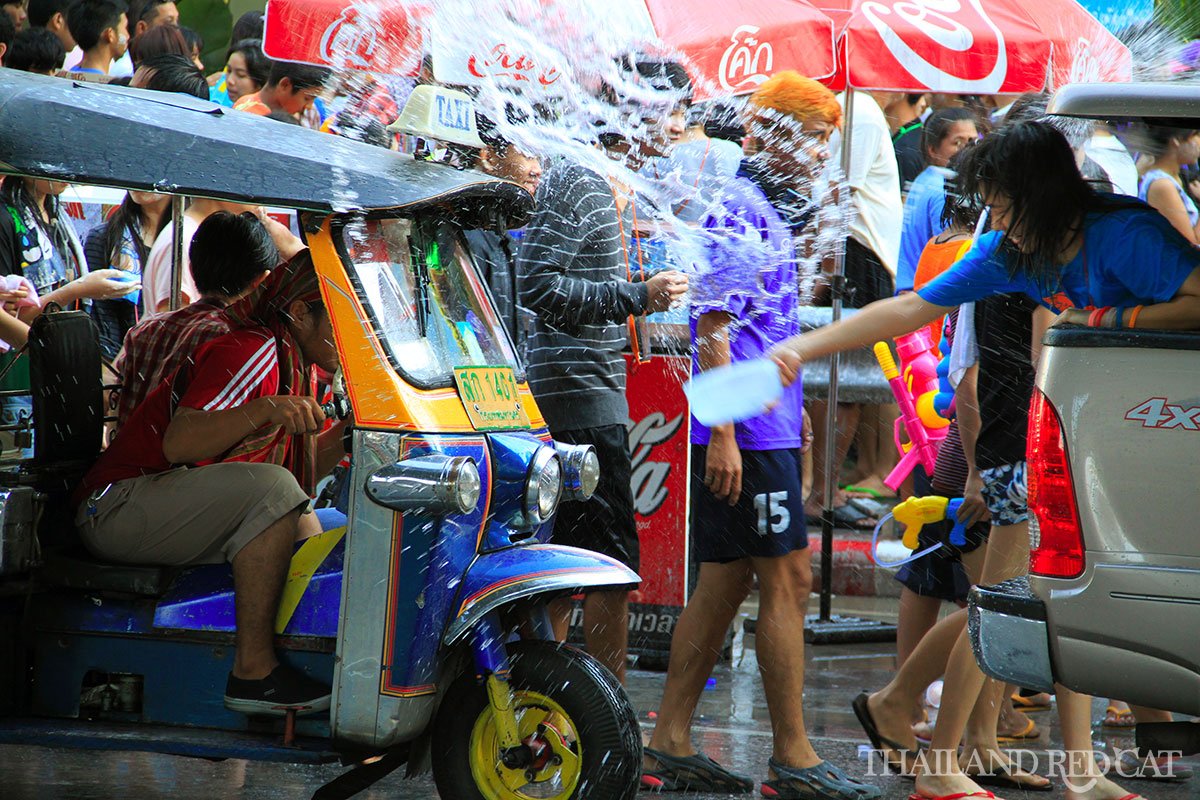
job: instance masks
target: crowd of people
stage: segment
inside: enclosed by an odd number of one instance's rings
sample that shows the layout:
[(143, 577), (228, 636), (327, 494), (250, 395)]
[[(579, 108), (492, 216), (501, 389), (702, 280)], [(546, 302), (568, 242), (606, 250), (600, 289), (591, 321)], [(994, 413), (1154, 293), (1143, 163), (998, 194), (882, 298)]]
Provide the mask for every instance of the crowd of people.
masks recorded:
[[(625, 348), (643, 346), (635, 319), (687, 305), (694, 373), (765, 356), (777, 359), (787, 390), (772, 411), (742, 423), (691, 427), (692, 539), (701, 566), (697, 586), (675, 630), (663, 700), (645, 755), (643, 784), (647, 789), (750, 792), (756, 784), (697, 751), (690, 736), (695, 709), (737, 610), (755, 583), (759, 593), (757, 657), (771, 719), (773, 749), (763, 786), (769, 797), (869, 800), (881, 792), (821, 758), (808, 739), (803, 715), (804, 617), (813, 575), (806, 525), (830, 502), (840, 527), (874, 528), (895, 460), (892, 406), (831, 406), (804, 397), (798, 377), (804, 362), (929, 327), (949, 358), (958, 409), (932, 475), (918, 469), (907, 492), (962, 497), (967, 543), (950, 545), (947, 526), (925, 530), (947, 546), (901, 571), (899, 669), (891, 684), (852, 702), (867, 735), (890, 768), (914, 777), (920, 797), (973, 796), (985, 785), (1039, 790), (1050, 783), (1013, 763), (1000, 744), (1039, 735), (1025, 710), (1050, 700), (983, 677), (970, 650), (962, 608), (938, 621), (942, 601), (962, 605), (969, 585), (1022, 575), (1028, 564), (1029, 530), (1025, 485), (1026, 414), (1043, 331), (1051, 324), (1192, 329), (1200, 327), (1199, 131), (1166, 128), (1126, 129), (1045, 119), (1046, 98), (855, 92), (849, 100), (791, 71), (772, 76), (735, 109), (695, 103), (688, 73), (672, 62), (629, 57), (621, 68), (659, 101), (607, 84), (598, 91), (634, 125), (594, 124), (586, 144), (594, 158), (549, 157), (513, 131), (539, 125), (536, 115), (476, 113), (482, 147), (422, 142), (415, 148), (521, 185), (533, 196), (533, 218), (522, 231), (468, 230), (465, 240), (527, 365), (529, 384), (555, 440), (594, 446), (603, 470), (592, 500), (562, 505), (551, 537), (640, 567), (626, 432)], [(238, 607), (237, 656), (225, 703), (249, 714), (287, 703), (327, 709), (330, 690), (277, 664), (270, 628), (293, 542), (321, 529), (305, 510), (315, 482), (342, 458), (342, 422), (329, 428), (311, 393), (311, 372), (338, 369), (328, 320), (302, 240), (257, 209), (211, 200), (192, 200), (183, 219), (182, 308), (171, 310), (173, 237), (165, 196), (132, 191), (103, 223), (80, 238), (58, 199), (63, 183), (7, 177), (0, 188), (0, 274), (13, 278), (1, 293), (0, 339), (19, 348), (34, 317), (49, 304), (89, 307), (117, 382), (119, 430), (77, 493), (81, 537), (98, 558), (166, 564), (232, 563)], [(403, 150), (410, 142), (385, 130), (400, 112), (393, 89), (373, 78), (338, 79), (322, 68), (272, 61), (262, 53), (262, 15), (246, 15), (234, 27), (223, 72), (206, 77), (196, 61), (204, 43), (179, 23), (173, 1), (31, 0), (20, 33), (7, 34), (11, 14), (0, 15), (0, 57), (14, 68), (191, 95), (243, 111)], [(1056, 694), (1071, 778), (1095, 780), (1072, 800), (1134, 798), (1098, 771), (1092, 759), (1088, 700), (1063, 688)], [(625, 679), (628, 593), (596, 590), (583, 603), (588, 651)], [(801, 334), (799, 307), (830, 303), (830, 273), (837, 248), (844, 252), (845, 303), (861, 311), (845, 322)], [(1167, 711), (1125, 708), (1114, 699), (1111, 721), (1165, 719)], [(928, 725), (924, 690), (945, 677), (937, 724)], [(7, 388), (29, 388), (12, 352), (0, 358)], [(836, 416), (835, 462), (825, 463), (824, 420)], [(28, 403), (5, 397), (4, 422), (28, 418)], [(570, 606), (552, 609), (556, 633), (565, 638)], [(836, 470), (838, 497), (825, 498), (822, 477)]]

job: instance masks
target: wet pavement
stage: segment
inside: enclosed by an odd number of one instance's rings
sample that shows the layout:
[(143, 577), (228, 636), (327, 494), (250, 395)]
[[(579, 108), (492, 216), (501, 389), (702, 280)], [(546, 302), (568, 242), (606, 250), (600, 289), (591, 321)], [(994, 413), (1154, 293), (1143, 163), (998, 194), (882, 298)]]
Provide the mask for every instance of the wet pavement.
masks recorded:
[[(0, 746), (0, 800), (107, 800), (111, 798), (202, 800), (233, 798), (248, 800), (307, 800), (318, 787), (345, 771), (340, 766), (306, 767), (227, 760), (216, 762), (140, 753), (51, 750), (39, 747)], [(856, 775), (863, 775), (870, 766), (858, 754), (864, 738), (849, 706), (858, 691), (883, 685), (895, 670), (894, 644), (857, 644), (809, 647), (807, 662), (806, 716), (818, 753)], [(712, 756), (743, 774), (764, 778), (771, 745), (768, 716), (754, 659), (754, 637), (738, 634), (732, 662), (718, 666), (715, 685), (704, 693), (695, 732), (696, 743)], [(395, 773), (359, 796), (365, 800), (413, 800), (438, 797), (429, 777), (408, 780)], [(664, 680), (663, 674), (633, 669), (629, 677), (629, 693), (648, 733)], [(1124, 785), (1152, 800), (1191, 800), (1200, 796), (1200, 778), (1179, 785), (1127, 780)], [(839, 612), (886, 618), (893, 613), (894, 600), (840, 598), (835, 607)], [(903, 800), (912, 792), (912, 782), (891, 775), (871, 778), (885, 790), (885, 798)], [(1028, 748), (1044, 756), (1045, 748), (1061, 744), (1054, 713), (1032, 715), (1051, 734)], [(1132, 733), (1106, 733), (1097, 728), (1095, 738), (1109, 746), (1132, 747)], [(1048, 794), (1007, 791), (996, 793), (1007, 800), (1063, 796), (1062, 789)], [(1184, 763), (1200, 770), (1200, 758), (1193, 757)], [(1102, 703), (1097, 699), (1094, 718), (1102, 716)], [(699, 799), (724, 795), (688, 795)]]

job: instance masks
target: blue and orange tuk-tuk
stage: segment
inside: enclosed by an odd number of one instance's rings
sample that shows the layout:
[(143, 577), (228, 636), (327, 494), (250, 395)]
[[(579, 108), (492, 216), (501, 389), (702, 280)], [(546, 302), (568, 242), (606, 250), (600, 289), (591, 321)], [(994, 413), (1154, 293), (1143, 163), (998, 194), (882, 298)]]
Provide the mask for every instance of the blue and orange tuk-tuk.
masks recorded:
[(0, 69), (0, 173), (172, 194), (177, 225), (185, 196), (203, 196), (298, 210), (337, 338), (346, 398), (353, 414), (348, 524), (299, 544), (282, 598), (276, 640), (284, 661), (334, 686), (328, 717), (250, 718), (224, 708), (221, 687), (232, 662), (234, 614), (231, 572), (226, 564), (181, 569), (99, 563), (78, 545), (66, 497), (102, 447), (100, 352), (85, 312), (42, 313), (31, 332), (29, 350), (34, 400), (33, 458), (0, 465), (0, 641), (0, 742), (315, 763), (338, 759), (355, 767), (320, 791), (322, 797), (346, 797), (405, 763), (411, 773), (431, 767), (442, 796), (454, 798), (629, 798), (637, 790), (641, 750), (637, 721), (620, 683), (590, 656), (553, 642), (545, 612), (547, 600), (592, 588), (634, 586), (639, 576), (610, 558), (545, 541), (557, 504), (590, 495), (599, 474), (594, 452), (554, 443), (524, 380), (523, 369), (461, 236), (464, 228), (519, 224), (528, 215), (531, 197), (513, 184), (177, 96), (64, 81)]

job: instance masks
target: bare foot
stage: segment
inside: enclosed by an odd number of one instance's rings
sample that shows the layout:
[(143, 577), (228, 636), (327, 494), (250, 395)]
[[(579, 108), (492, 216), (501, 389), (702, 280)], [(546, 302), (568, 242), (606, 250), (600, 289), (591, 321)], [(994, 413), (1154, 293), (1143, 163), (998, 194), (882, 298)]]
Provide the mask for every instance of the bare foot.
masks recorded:
[(1002, 709), (997, 728), (997, 736), (1003, 739), (1036, 739), (1041, 736), (1041, 732), (1031, 718), (1005, 704)]
[(896, 497), (896, 492), (886, 485), (881, 477), (876, 475), (872, 475), (858, 481), (852, 481), (848, 485), (853, 486), (857, 489), (870, 490), (858, 493), (878, 498), (892, 498)]
[[(882, 691), (868, 697), (867, 708), (871, 718), (882, 738), (890, 740), (908, 751), (916, 752), (919, 746), (911, 726), (911, 704), (896, 703), (888, 699)], [(900, 753), (887, 760), (904, 774), (912, 775), (916, 767), (913, 756)]]
[(915, 793), (928, 798), (944, 797), (949, 795), (970, 796), (978, 793), (981, 797), (985, 791), (958, 767), (957, 753), (949, 751), (927, 751), (922, 754), (920, 768), (915, 780)]
[(1019, 691), (1011, 696), (1011, 706), (1020, 711), (1028, 711), (1047, 710), (1051, 707), (1053, 700), (1053, 695), (1043, 692), (1028, 696), (1022, 696)]
[(1126, 728), (1132, 728), (1136, 726), (1137, 722), (1136, 718), (1129, 706), (1124, 702), (1116, 700), (1110, 700), (1106, 709), (1106, 713), (1102, 724), (1107, 727)]
[(1025, 790), (1036, 790), (1048, 786), (1051, 782), (1048, 778), (1022, 770), (1002, 750), (990, 748), (982, 749), (968, 747), (963, 749), (958, 763), (966, 775), (975, 776), (984, 774), (1006, 776)]

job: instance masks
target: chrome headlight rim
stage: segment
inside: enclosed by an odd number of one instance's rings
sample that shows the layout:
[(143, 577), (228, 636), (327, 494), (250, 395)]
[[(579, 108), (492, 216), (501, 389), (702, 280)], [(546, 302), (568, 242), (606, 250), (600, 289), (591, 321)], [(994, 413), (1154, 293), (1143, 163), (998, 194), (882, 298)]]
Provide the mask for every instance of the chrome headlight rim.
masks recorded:
[(477, 508), (482, 492), (482, 485), (476, 462), (468, 456), (452, 456), (431, 453), (404, 459), (382, 467), (367, 476), (365, 487), (366, 494), (373, 502), (399, 512), (436, 516), (469, 514)]
[(453, 491), (452, 502), (460, 514), (468, 514), (476, 508), (479, 502), (482, 488), (480, 475), (475, 461), (471, 457), (462, 456), (453, 458), (447, 466), (444, 478)]
[(556, 442), (555, 446), (562, 464), (564, 492), (563, 499), (578, 501), (585, 501), (591, 498), (598, 487), (600, 476), (600, 463), (594, 447), (590, 444), (576, 445)]
[[(558, 452), (553, 448), (543, 446), (536, 450), (530, 464), (522, 497), (524, 513), (528, 522), (535, 526), (546, 522), (556, 511), (563, 494), (563, 471)], [(553, 480), (547, 481), (551, 494), (548, 500), (542, 495), (543, 477), (554, 476)]]

